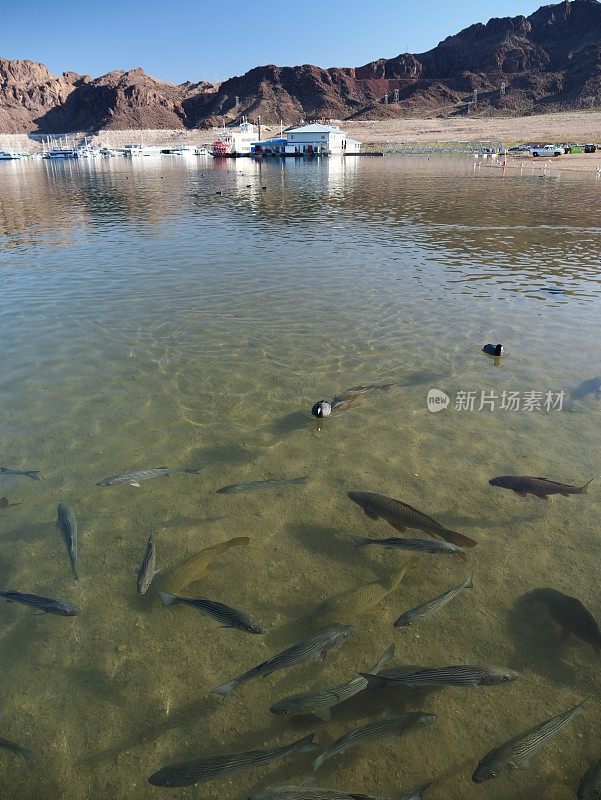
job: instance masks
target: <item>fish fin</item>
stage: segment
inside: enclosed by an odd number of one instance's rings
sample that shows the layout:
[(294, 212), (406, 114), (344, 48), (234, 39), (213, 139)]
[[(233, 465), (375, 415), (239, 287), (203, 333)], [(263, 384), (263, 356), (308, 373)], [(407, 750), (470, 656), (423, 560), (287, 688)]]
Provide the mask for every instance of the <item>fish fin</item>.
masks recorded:
[(178, 603), (176, 597), (172, 594), (162, 591), (158, 591), (162, 602), (165, 607)]
[(311, 775), (304, 779), (299, 785), (300, 788), (308, 788), (314, 785), (316, 780), (315, 776)]
[(387, 522), (396, 530), (400, 532), (403, 532), (407, 530), (407, 526), (403, 525), (402, 524), (398, 522), (394, 522), (387, 518)]
[(327, 722), (331, 721), (331, 711), (328, 707), (327, 709), (313, 710), (313, 714), (323, 721)]
[(399, 800), (423, 800), (423, 793), (433, 786), (434, 781), (430, 781), (412, 789), (409, 793), (403, 795)]
[(153, 579), (163, 572), (164, 571), (162, 567), (161, 569), (155, 570), (153, 577)]
[(130, 485), (134, 487), (140, 488), (140, 484), (139, 481), (130, 481)]
[(377, 674), (383, 666), (393, 658), (395, 651), (395, 645), (391, 644), (383, 654), (379, 660), (376, 664), (371, 670), (369, 674)]
[(512, 490), (513, 492), (521, 497), (526, 497), (527, 495), (528, 494), (524, 491), (513, 489)]
[(351, 539), (352, 538), (355, 543), (355, 547), (362, 547), (371, 544), (372, 540), (367, 537), (356, 536), (352, 535)]
[(369, 518), (373, 520), (375, 520), (379, 519), (379, 518), (378, 514), (372, 511), (365, 508), (363, 508), (364, 514)]
[(39, 475), (39, 470), (31, 470), (33, 471), (29, 471), (25, 472), (25, 475), (34, 480), (40, 480)]
[(15, 752), (15, 753), (20, 760), (24, 768), (29, 772), (33, 771), (32, 762), (35, 757), (35, 753), (28, 749), (23, 747), (19, 747)]
[(320, 767), (324, 760), (324, 754), (323, 754), (319, 756), (312, 762), (312, 767), (313, 773), (316, 773)]
[(436, 534), (446, 541), (452, 544), (463, 547), (473, 547), (477, 545), (476, 541), (456, 531), (454, 531), (446, 528)]
[(199, 474), (204, 467), (200, 467), (196, 468), (187, 468), (183, 471), (188, 474)]
[(467, 555), (463, 552), (458, 552), (454, 553), (454, 555), (461, 560), (465, 562), (467, 562)]
[(314, 741), (316, 733), (312, 733), (294, 743), (292, 746), (295, 752), (313, 752), (318, 749), (319, 749), (319, 745)]
[(368, 684), (368, 688), (373, 689), (383, 687), (386, 683), (385, 679), (380, 676), (374, 674), (368, 673), (361, 673), (357, 673), (362, 677), (367, 680)]
[(214, 693), (226, 697), (238, 686), (239, 682), (239, 678), (234, 678), (234, 679), (211, 690), (213, 694)]
[[(547, 495), (543, 494), (536, 494), (534, 495), (540, 499), (547, 501), (548, 499)], [(569, 496), (569, 494), (567, 493), (560, 493), (564, 496)]]

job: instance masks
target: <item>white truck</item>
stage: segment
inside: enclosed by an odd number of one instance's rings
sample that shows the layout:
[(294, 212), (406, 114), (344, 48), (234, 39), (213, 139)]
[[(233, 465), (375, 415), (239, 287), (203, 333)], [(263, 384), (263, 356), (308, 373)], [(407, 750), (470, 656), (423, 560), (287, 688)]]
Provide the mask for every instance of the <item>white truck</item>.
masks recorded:
[(543, 156), (550, 157), (556, 157), (564, 154), (564, 148), (560, 146), (549, 144), (539, 147), (534, 147), (530, 148), (531, 155), (535, 157)]

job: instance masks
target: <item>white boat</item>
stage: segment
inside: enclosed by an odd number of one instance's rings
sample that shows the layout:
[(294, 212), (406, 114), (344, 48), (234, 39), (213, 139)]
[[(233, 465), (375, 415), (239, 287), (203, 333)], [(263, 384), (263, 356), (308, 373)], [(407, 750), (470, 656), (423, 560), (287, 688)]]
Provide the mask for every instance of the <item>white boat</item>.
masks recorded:
[(195, 150), (192, 146), (184, 145), (176, 145), (178, 146), (165, 147), (161, 148), (161, 154), (167, 155), (186, 156), (195, 156)]
[(78, 158), (98, 158), (102, 155), (100, 147), (95, 147), (89, 144), (88, 140), (86, 139), (83, 144), (78, 147), (76, 152)]
[(23, 158), (23, 154), (16, 151), (4, 150), (0, 150), (0, 160), (19, 160)]
[(124, 155), (129, 157), (156, 156), (160, 154), (160, 147), (148, 146), (136, 143), (138, 144), (126, 144), (124, 148)]
[(51, 159), (72, 159), (77, 158), (77, 150), (73, 148), (54, 148), (46, 151), (43, 155), (44, 158)]
[(197, 156), (207, 156), (207, 157), (211, 155), (210, 151), (205, 147), (203, 146), (199, 146), (194, 149), (194, 155)]
[(117, 156), (122, 154), (122, 151), (108, 147), (101, 147), (100, 152), (101, 156), (106, 157), (112, 157)]
[(257, 131), (254, 125), (243, 118), (243, 120), (237, 127), (226, 130), (216, 138), (212, 145), (213, 155), (217, 157), (224, 156), (249, 155), (251, 152), (251, 145), (256, 141), (257, 135)]

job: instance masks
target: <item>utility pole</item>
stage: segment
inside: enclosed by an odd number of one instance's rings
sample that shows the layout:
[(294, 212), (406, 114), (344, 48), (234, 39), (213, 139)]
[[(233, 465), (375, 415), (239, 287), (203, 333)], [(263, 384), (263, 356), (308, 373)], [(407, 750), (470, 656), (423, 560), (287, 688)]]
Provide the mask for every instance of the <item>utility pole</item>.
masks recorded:
[(506, 88), (506, 83), (507, 82), (503, 81), (500, 86), (499, 93), (500, 91), (500, 95), (502, 98), (505, 94)]
[(478, 98), (478, 91), (479, 90), (475, 89), (473, 91), (473, 98), (472, 102), (474, 106), (474, 108), (477, 104)]
[(399, 101), (399, 89), (395, 89), (394, 92), (394, 98), (393, 102), (396, 103), (400, 102)]

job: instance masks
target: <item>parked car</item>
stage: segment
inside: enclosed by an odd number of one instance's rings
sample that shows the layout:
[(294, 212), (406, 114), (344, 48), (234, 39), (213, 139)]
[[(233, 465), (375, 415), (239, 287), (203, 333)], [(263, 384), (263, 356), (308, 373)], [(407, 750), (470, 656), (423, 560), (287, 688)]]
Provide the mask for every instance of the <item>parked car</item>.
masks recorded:
[(522, 144), (520, 145), (514, 146), (510, 148), (508, 152), (513, 153), (529, 152), (531, 146), (526, 144)]
[(548, 144), (547, 145), (535, 147), (531, 148), (531, 153), (533, 157), (544, 156), (548, 157), (552, 156), (556, 157), (564, 154), (564, 150), (563, 146)]
[(597, 149), (597, 145), (592, 143), (590, 143), (584, 145), (584, 152), (587, 153), (595, 153)]

